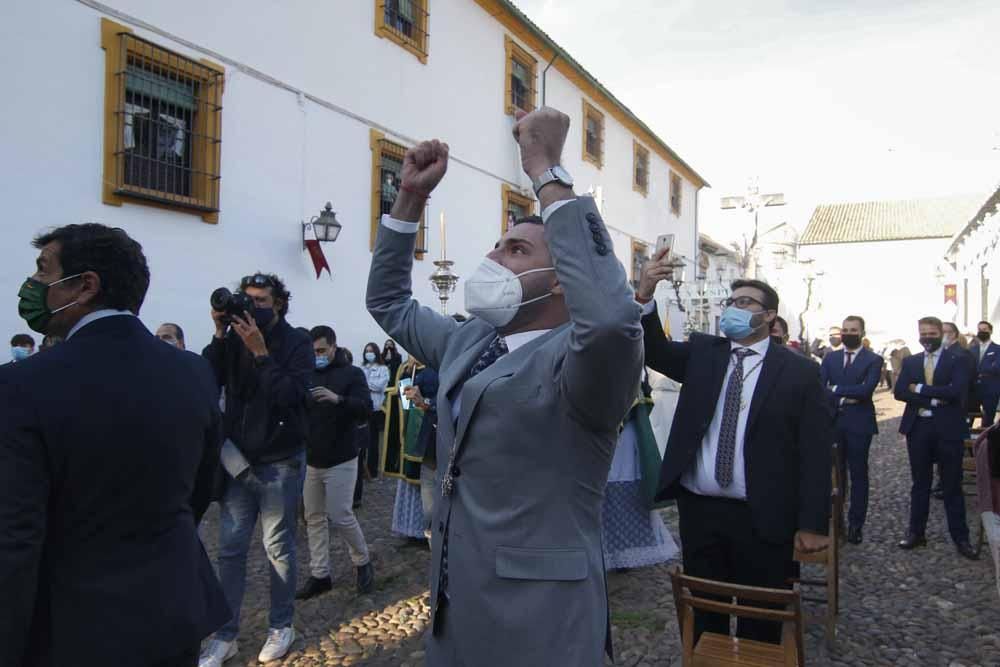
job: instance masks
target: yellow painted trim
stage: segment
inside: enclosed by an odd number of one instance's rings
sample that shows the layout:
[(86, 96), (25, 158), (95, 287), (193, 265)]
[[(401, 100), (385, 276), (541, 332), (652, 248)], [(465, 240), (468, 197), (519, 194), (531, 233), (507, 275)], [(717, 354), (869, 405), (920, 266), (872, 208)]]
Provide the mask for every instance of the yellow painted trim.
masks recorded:
[[(650, 172), (650, 166), (649, 151), (635, 140), (633, 140), (633, 190), (639, 193), (644, 197), (648, 196), (649, 184), (651, 175)], [(637, 175), (637, 167), (641, 158), (645, 158), (645, 166), (646, 182), (644, 185), (638, 182)]]
[[(380, 186), (379, 159), (383, 142), (391, 144), (405, 154), (407, 147), (386, 138), (385, 134), (370, 127), (369, 136), (372, 155), (371, 166), (371, 198), (370, 251), (374, 250), (379, 225), (381, 217), (380, 208)], [(421, 225), (417, 233), (416, 248), (422, 248), (425, 243), (425, 220), (423, 214), (420, 221)], [(424, 253), (415, 252), (414, 257), (421, 262), (424, 258)]]
[[(599, 169), (603, 168), (605, 138), (606, 128), (604, 114), (584, 98), (582, 101), (582, 123), (581, 127), (582, 145), (582, 160), (589, 162)], [(588, 117), (591, 117), (599, 121), (600, 128), (599, 147), (600, 154), (596, 156), (589, 153), (587, 147), (587, 127)]]
[[(683, 164), (677, 155), (658, 137), (646, 128), (626, 109), (588, 80), (589, 74), (566, 60), (558, 57), (552, 67), (561, 73), (574, 85), (597, 104), (605, 109), (633, 135), (648, 145), (671, 167), (698, 188), (705, 187), (708, 183), (689, 167)], [(501, 0), (473, 0), (520, 41), (547, 62), (556, 54), (542, 39), (537, 28), (510, 12)]]
[(505, 114), (513, 115), (517, 109), (513, 102), (513, 91), (511, 86), (512, 68), (513, 61), (516, 60), (530, 70), (531, 74), (530, 92), (526, 111), (534, 110), (536, 103), (537, 59), (506, 35), (504, 39), (505, 45), (505, 60), (504, 93)]
[(639, 282), (640, 276), (634, 274), (635, 262), (635, 255), (640, 253), (644, 254), (643, 251), (648, 251), (649, 248), (649, 244), (632, 238), (632, 257), (630, 273), (632, 273), (631, 280), (634, 282)]
[[(680, 216), (682, 208), (683, 186), (681, 176), (671, 170), (669, 177), (669, 204), (671, 212), (676, 216)], [(674, 205), (674, 194), (676, 191), (676, 208)]]
[(423, 40), (423, 44), (420, 43), (420, 39), (410, 39), (394, 30), (385, 24), (385, 14), (384, 10), (385, 0), (375, 0), (374, 5), (375, 23), (374, 32), (376, 36), (390, 40), (412, 54), (423, 64), (427, 64), (429, 49), (429, 17), (428, 0), (411, 0), (419, 9), (420, 22), (413, 25)]
[[(159, 202), (116, 192), (116, 184), (123, 182), (122, 165), (115, 157), (119, 129), (115, 113), (124, 94), (124, 78), (117, 76), (116, 66), (122, 61), (122, 33), (134, 34), (132, 29), (102, 17), (101, 22), (101, 47), (105, 52), (105, 71), (102, 202), (107, 205), (120, 206), (125, 202), (197, 215), (206, 223), (218, 224), (219, 211), (200, 212), (189, 208), (215, 200), (221, 206), (218, 181), (213, 181), (206, 175), (193, 179), (192, 187), (195, 197), (178, 197), (178, 203)], [(210, 165), (220, 165), (221, 143), (205, 143), (200, 146), (192, 146), (192, 168), (197, 173), (204, 173)], [(194, 132), (195, 136), (221, 136), (221, 114), (201, 112), (198, 116)], [(225, 82), (223, 77), (218, 83), (218, 90), (211, 90), (214, 82), (201, 78), (202, 98), (220, 107)], [(121, 190), (130, 190), (137, 195), (159, 196), (160, 192), (122, 184)], [(221, 65), (202, 59), (199, 64), (224, 76), (225, 70)], [(165, 67), (174, 68), (166, 59), (143, 54), (144, 58), (157, 60)], [(187, 76), (198, 77), (187, 71)], [(178, 54), (181, 59), (192, 60)]]
[(530, 214), (534, 214), (536, 201), (514, 188), (505, 183), (501, 185), (502, 190), (501, 195), (502, 202), (500, 235), (506, 234), (507, 214), (511, 203), (521, 206), (527, 209)]

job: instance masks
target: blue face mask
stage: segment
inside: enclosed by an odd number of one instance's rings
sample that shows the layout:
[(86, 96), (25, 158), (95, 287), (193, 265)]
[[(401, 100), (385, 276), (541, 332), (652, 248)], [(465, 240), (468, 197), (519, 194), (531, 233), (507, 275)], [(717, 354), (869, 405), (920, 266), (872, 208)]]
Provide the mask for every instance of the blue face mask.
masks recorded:
[(11, 347), (11, 356), (14, 361), (17, 362), (23, 361), (29, 357), (31, 353), (30, 349), (23, 347)]
[(752, 318), (756, 313), (733, 306), (728, 306), (724, 311), (720, 320), (720, 328), (723, 334), (728, 338), (732, 340), (741, 340), (753, 334), (755, 330), (761, 326), (755, 327), (751, 325)]
[(327, 356), (316, 356), (315, 361), (315, 365), (317, 369), (323, 369), (329, 366), (331, 360)]

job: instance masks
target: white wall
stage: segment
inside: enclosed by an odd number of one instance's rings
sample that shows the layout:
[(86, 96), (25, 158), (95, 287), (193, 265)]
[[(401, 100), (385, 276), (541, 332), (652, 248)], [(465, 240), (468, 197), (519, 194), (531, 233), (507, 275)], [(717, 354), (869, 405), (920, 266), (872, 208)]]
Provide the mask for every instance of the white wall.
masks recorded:
[[(1000, 257), (997, 252), (997, 245), (1000, 240), (1000, 212), (985, 217), (977, 228), (963, 236), (957, 249), (948, 259), (954, 264), (955, 271), (949, 274), (945, 282), (955, 284), (957, 288), (957, 305), (951, 306), (955, 313), (955, 320), (963, 332), (975, 332), (979, 321), (985, 319), (997, 327), (1000, 322)], [(983, 309), (983, 298), (982, 279), (983, 275), (987, 279), (985, 313)]]
[[(430, 55), (427, 66), (392, 42), (373, 35), (375, 1), (288, 4), (255, 0), (241, 4), (176, 1), (111, 0), (114, 9), (204, 49), (190, 48), (111, 15), (155, 43), (194, 58), (235, 61), (357, 116), (340, 113), (225, 63), (220, 224), (205, 225), (198, 216), (129, 203), (117, 208), (101, 203), (104, 58), (100, 45), (100, 11), (70, 0), (6, 3), (0, 27), (0, 60), (21, 65), (5, 68), (1, 79), (6, 93), (0, 137), (5, 156), (0, 191), (7, 208), (6, 242), (0, 249), (0, 333), (26, 330), (16, 313), (16, 291), (22, 279), (33, 272), (32, 236), (42, 229), (83, 220), (120, 226), (144, 245), (154, 278), (141, 317), (150, 328), (167, 319), (185, 327), (190, 348), (200, 349), (210, 337), (208, 293), (258, 269), (280, 273), (293, 293), (289, 320), (295, 325), (331, 324), (357, 356), (366, 341), (386, 338), (364, 310), (364, 290), (370, 260), (371, 180), (370, 123), (390, 129), (389, 138), (442, 138), (450, 143), (452, 155), (476, 168), (453, 161), (447, 177), (429, 203), (429, 258), (415, 264), (414, 281), (417, 298), (436, 306), (428, 280), (440, 247), (436, 223), (440, 211), (447, 211), (449, 255), (460, 277), (468, 277), (499, 233), (502, 181), (528, 186), (510, 130), (514, 121), (503, 113), (505, 29), (471, 0), (435, 0), (431, 5)], [(605, 212), (620, 259), (630, 267), (631, 237), (653, 244), (659, 233), (673, 232), (684, 255), (695, 257), (696, 187), (685, 180), (681, 216), (669, 213), (669, 166), (652, 151), (649, 197), (632, 192), (632, 136), (606, 110), (605, 166), (599, 171), (581, 159), (581, 91), (553, 68), (548, 73), (547, 103), (568, 113), (573, 121), (563, 161), (583, 193), (591, 186), (602, 186)], [(301, 242), (301, 221), (317, 213), (330, 200), (344, 229), (338, 242), (323, 245), (334, 274), (317, 281)], [(17, 26), (44, 27), (45, 48), (38, 48), (38, 31)], [(460, 310), (463, 298), (461, 283), (450, 310)]]
[(949, 243), (948, 239), (918, 240), (892, 241), (800, 246), (800, 257), (815, 259), (815, 270), (822, 270), (825, 274), (814, 283), (814, 298), (819, 306), (812, 320), (811, 336), (824, 338), (828, 326), (839, 326), (848, 314), (860, 315), (866, 319), (868, 336), (876, 347), (892, 337), (917, 342), (917, 321), (921, 316), (934, 315), (950, 321), (954, 316), (953, 306), (943, 305), (943, 288), (934, 273)]

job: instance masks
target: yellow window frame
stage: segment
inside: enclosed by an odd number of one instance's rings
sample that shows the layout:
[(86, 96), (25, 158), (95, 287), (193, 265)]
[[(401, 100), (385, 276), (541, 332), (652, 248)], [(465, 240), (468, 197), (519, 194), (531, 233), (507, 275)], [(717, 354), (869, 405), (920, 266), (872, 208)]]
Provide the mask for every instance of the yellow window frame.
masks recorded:
[[(102, 200), (105, 205), (122, 206), (125, 202), (197, 214), (207, 223), (217, 224), (219, 219), (219, 199), (221, 168), (221, 100), (223, 92), (225, 70), (221, 65), (203, 59), (194, 60), (136, 36), (130, 28), (107, 19), (101, 18), (101, 47), (105, 52), (105, 73)], [(158, 70), (196, 81), (199, 86), (198, 102), (199, 108), (191, 133), (191, 196), (185, 196), (126, 183), (124, 172), (124, 150), (119, 144), (125, 125), (123, 114), (126, 80), (123, 68), (129, 57), (135, 57), (155, 63)]]
[[(650, 176), (650, 155), (649, 151), (633, 139), (633, 190), (643, 195), (644, 197), (648, 195)], [(640, 164), (644, 164), (645, 183), (641, 183), (638, 177), (639, 170), (638, 168)]]
[(505, 92), (505, 114), (513, 115), (519, 107), (514, 103), (513, 94), (513, 88), (511, 84), (514, 62), (517, 62), (530, 72), (530, 83), (526, 108), (522, 111), (532, 111), (536, 105), (537, 90), (535, 86), (537, 78), (537, 59), (505, 34), (505, 76), (504, 80)]
[[(371, 205), (370, 250), (373, 251), (382, 214), (381, 209), (381, 161), (384, 154), (401, 162), (407, 150), (406, 146), (387, 139), (383, 133), (374, 129), (370, 129), (370, 147), (372, 152), (371, 179)], [(418, 229), (414, 257), (418, 260), (423, 260), (426, 240), (426, 208), (420, 219), (420, 225)]]
[[(605, 118), (603, 113), (585, 99), (582, 100), (583, 111), (582, 115), (583, 121), (581, 130), (582, 138), (582, 154), (583, 160), (592, 164), (599, 169), (603, 168), (605, 137)], [(599, 128), (598, 145), (598, 152), (595, 156), (588, 151), (587, 140), (588, 119), (596, 120)]]
[(528, 215), (534, 215), (536, 200), (526, 195), (521, 191), (507, 184), (502, 184), (502, 205), (500, 235), (502, 236), (509, 230), (508, 221), (508, 212), (512, 204), (522, 207), (528, 212)]
[(429, 0), (407, 0), (412, 4), (414, 16), (412, 32), (414, 36), (409, 36), (397, 28), (387, 23), (385, 19), (387, 0), (375, 0), (375, 22), (374, 31), (376, 36), (390, 40), (412, 54), (423, 64), (427, 63), (429, 51), (429, 12), (428, 8)]

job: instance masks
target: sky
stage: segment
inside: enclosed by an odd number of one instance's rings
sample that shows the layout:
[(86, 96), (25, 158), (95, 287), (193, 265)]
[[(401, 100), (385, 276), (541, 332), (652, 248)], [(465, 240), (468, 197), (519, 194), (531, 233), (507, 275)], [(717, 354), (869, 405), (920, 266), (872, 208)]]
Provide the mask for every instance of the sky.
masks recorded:
[(743, 210), (720, 211), (719, 197), (744, 194), (751, 179), (756, 179), (762, 193), (783, 192), (787, 205), (761, 211), (762, 229), (786, 222), (803, 231), (815, 206), (822, 203), (898, 199), (993, 192), (1000, 183), (1000, 4), (997, 0), (623, 0), (514, 0), (515, 4), (597, 78), (713, 186), (700, 192), (699, 230), (725, 242), (735, 241), (748, 230), (750, 217)]

